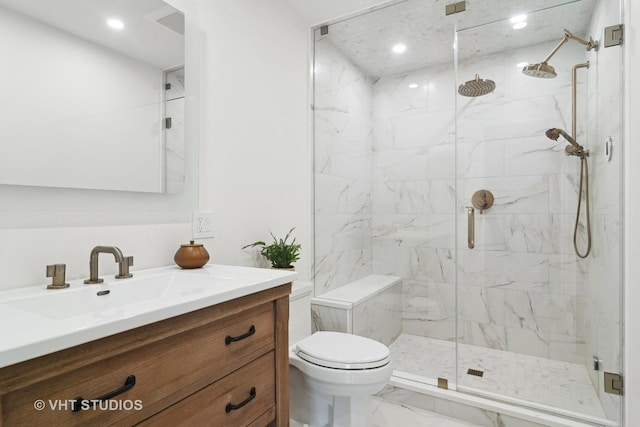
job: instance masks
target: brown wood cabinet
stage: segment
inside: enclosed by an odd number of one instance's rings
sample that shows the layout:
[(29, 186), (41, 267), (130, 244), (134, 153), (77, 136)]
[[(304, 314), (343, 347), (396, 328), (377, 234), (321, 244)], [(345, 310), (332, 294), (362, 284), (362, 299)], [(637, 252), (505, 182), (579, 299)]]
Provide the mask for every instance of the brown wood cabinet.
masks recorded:
[(165, 425), (206, 426), (289, 426), (288, 366), (288, 296), (292, 285), (286, 284), (271, 289), (158, 322), (0, 369), (0, 427), (18, 426), (127, 425), (161, 426)]

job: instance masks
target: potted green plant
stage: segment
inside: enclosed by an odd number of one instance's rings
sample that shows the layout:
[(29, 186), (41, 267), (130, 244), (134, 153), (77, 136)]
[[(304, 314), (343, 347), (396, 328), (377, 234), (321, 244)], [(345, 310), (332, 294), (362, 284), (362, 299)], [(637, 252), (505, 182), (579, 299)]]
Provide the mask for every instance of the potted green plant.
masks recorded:
[(288, 241), (295, 227), (294, 226), (286, 235), (283, 239), (278, 239), (270, 232), (274, 242), (268, 245), (264, 241), (259, 241), (246, 245), (241, 249), (245, 249), (251, 247), (260, 247), (260, 254), (266, 258), (271, 264), (272, 268), (289, 269), (293, 269), (294, 268), (292, 264), (299, 259), (299, 253), (301, 245), (296, 243), (295, 236), (291, 242)]

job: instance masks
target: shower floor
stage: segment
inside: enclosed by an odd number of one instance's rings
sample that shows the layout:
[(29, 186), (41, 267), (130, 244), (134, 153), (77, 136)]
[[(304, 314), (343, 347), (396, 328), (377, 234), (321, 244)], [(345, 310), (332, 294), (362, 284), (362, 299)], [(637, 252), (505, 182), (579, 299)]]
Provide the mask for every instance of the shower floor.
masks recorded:
[[(460, 344), (459, 351), (460, 356), (459, 367), (461, 373), (458, 385), (514, 399), (523, 400), (585, 415), (607, 419), (584, 365), (559, 361), (511, 352), (464, 344)], [(395, 370), (430, 379), (445, 378), (451, 383), (455, 383), (455, 342), (422, 337), (403, 333), (390, 346), (392, 361)], [(484, 372), (482, 377), (467, 374), (468, 369), (480, 370)]]

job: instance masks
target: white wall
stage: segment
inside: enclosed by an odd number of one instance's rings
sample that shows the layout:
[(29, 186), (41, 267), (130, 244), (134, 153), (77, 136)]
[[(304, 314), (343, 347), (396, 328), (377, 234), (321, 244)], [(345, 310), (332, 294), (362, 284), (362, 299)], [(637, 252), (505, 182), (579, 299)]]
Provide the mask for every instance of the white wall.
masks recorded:
[(291, 227), (296, 227), (294, 235), (302, 245), (301, 258), (295, 265), (302, 278), (308, 278), (312, 256), (310, 184), (311, 169), (308, 137), (308, 27), (280, 0), (246, 0), (240, 1), (200, 0), (200, 20), (203, 33), (202, 48), (203, 62), (201, 72), (201, 208), (215, 211), (215, 238), (203, 241), (208, 248), (213, 262), (226, 264), (257, 265), (256, 250), (239, 250), (244, 244), (270, 239), (269, 230), (281, 238)]
[[(308, 277), (311, 255), (310, 222), (310, 159), (307, 135), (307, 63), (308, 27), (278, 0), (237, 1), (201, 1), (201, 46), (200, 116), (201, 162), (200, 207), (215, 210), (215, 239), (203, 240), (214, 263), (254, 265), (259, 261), (253, 252), (239, 250), (244, 244), (269, 237), (269, 231), (279, 234), (297, 226), (295, 235), (303, 246), (302, 257), (296, 266), (302, 278)], [(125, 254), (135, 256), (134, 272), (139, 269), (172, 264), (175, 251), (192, 236), (188, 213), (194, 208), (189, 194), (173, 196), (14, 186), (0, 186), (0, 290), (47, 284), (45, 265), (66, 262), (68, 280), (87, 278), (90, 248), (98, 244), (119, 246)], [(110, 257), (102, 256), (100, 274), (115, 273), (116, 265)]]

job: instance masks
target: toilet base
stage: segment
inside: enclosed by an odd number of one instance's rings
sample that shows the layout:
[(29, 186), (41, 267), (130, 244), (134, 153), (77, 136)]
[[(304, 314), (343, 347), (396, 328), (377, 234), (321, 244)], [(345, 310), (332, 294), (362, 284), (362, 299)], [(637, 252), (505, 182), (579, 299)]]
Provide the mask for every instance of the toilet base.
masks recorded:
[(352, 396), (339, 396), (327, 394), (312, 387), (305, 380), (304, 375), (295, 367), (290, 368), (290, 394), (291, 398), (290, 411), (291, 419), (303, 425), (307, 425), (311, 427), (368, 427), (369, 413), (369, 394)]
[(370, 396), (354, 396), (348, 397), (338, 396), (334, 396), (333, 413), (333, 424), (330, 424), (331, 427), (355, 427), (360, 426), (365, 427), (369, 425), (369, 414), (368, 405)]

